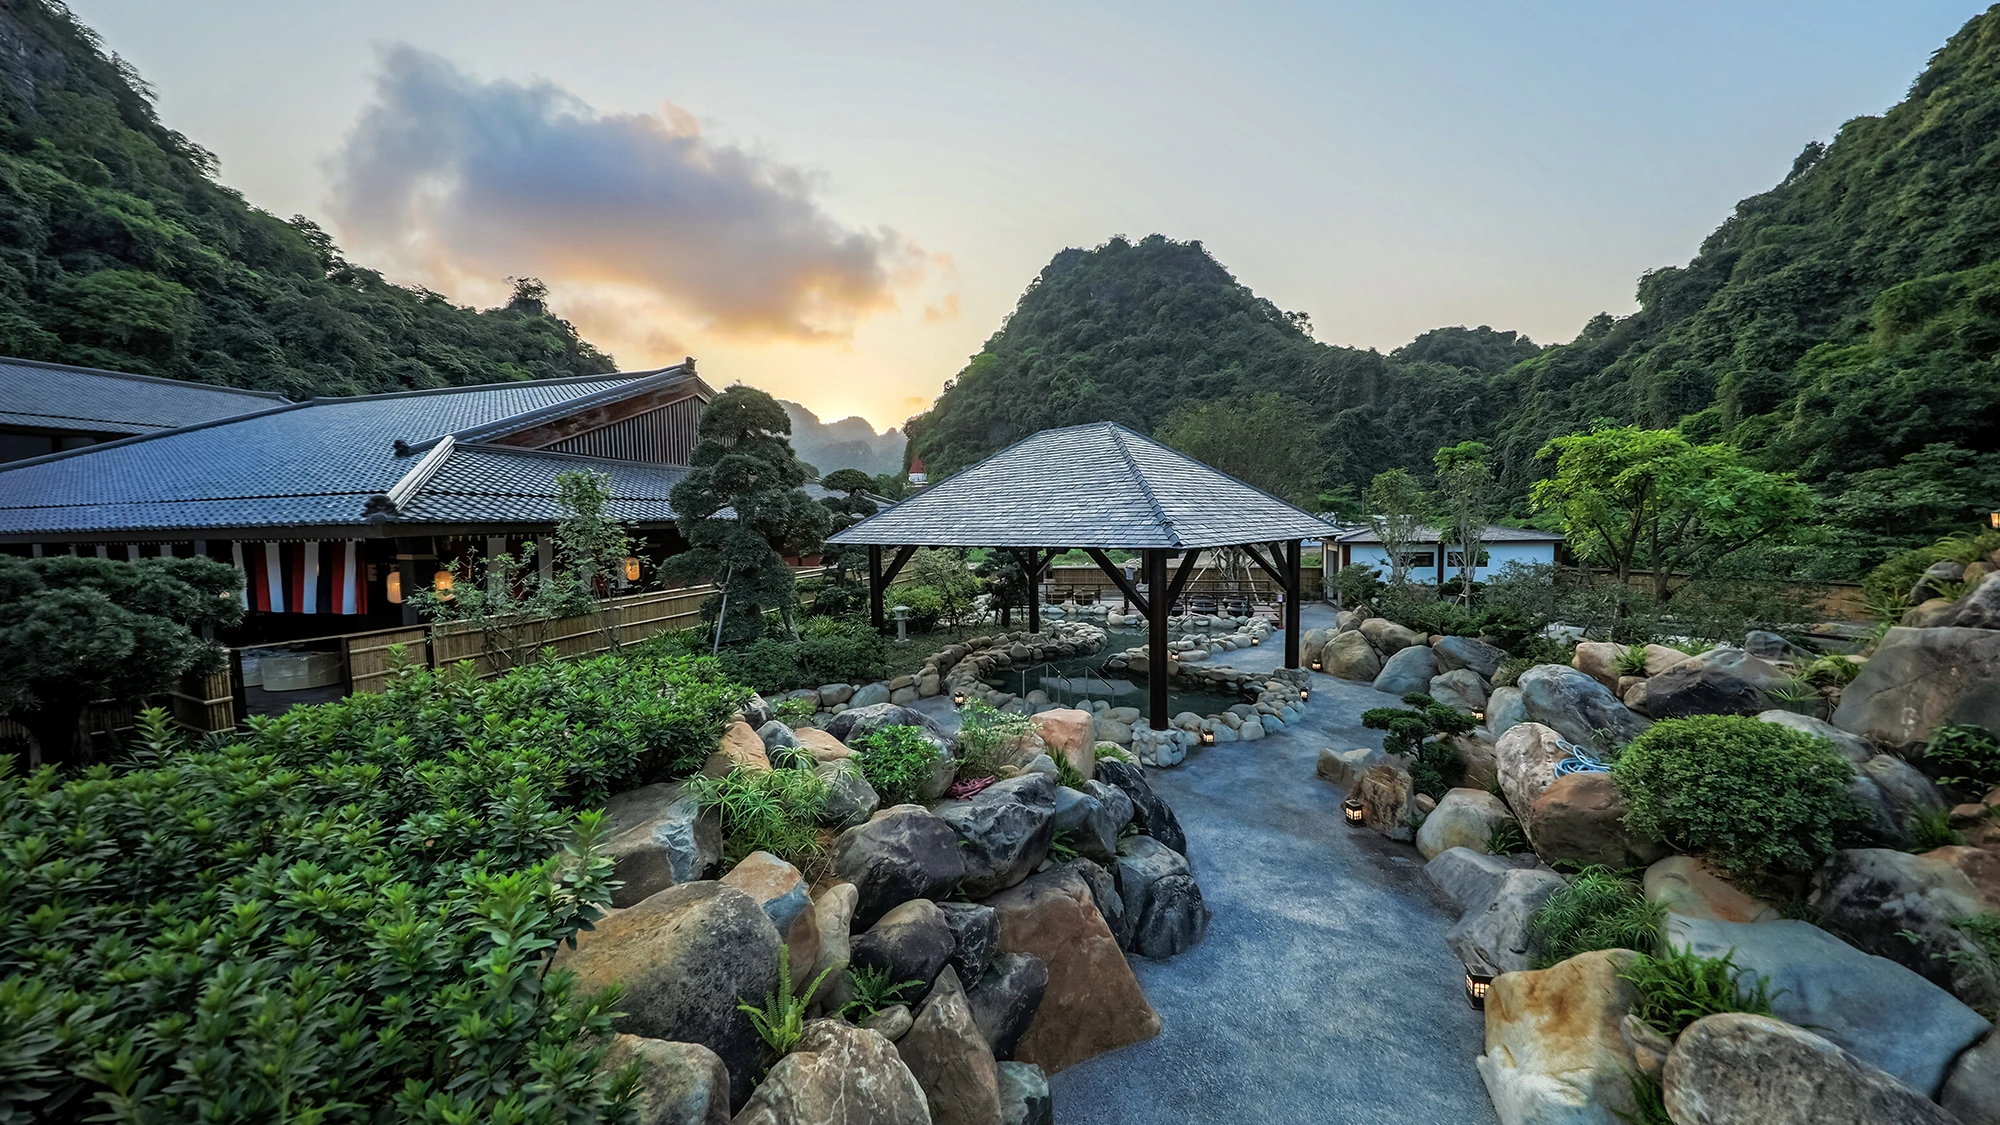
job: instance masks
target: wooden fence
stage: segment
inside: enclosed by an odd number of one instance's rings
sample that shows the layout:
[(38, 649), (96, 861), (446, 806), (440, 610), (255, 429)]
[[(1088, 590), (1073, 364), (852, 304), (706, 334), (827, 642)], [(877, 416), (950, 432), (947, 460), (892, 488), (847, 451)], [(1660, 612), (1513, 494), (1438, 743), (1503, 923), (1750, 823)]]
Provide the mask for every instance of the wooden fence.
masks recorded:
[[(1262, 604), (1275, 604), (1283, 588), (1253, 563), (1250, 575), (1224, 575), (1212, 567), (1205, 568), (1190, 580), (1182, 596), (1183, 601), (1196, 596), (1218, 597), (1241, 596)], [(1081, 604), (1122, 600), (1122, 596), (1108, 576), (1094, 566), (1052, 566), (1048, 582), (1053, 602), (1075, 601)], [(1323, 588), (1322, 569), (1318, 566), (1301, 566), (1301, 596), (1309, 601), (1320, 600)]]

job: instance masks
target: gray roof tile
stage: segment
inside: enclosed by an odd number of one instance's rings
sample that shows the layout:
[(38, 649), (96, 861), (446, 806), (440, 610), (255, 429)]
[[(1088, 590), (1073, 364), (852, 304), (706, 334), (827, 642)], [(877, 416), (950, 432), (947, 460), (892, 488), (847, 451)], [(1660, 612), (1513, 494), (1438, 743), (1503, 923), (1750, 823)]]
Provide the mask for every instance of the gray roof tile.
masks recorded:
[(288, 403), (285, 397), (275, 392), (252, 391), (36, 361), (0, 358), (0, 424), (102, 433), (141, 434), (246, 414)]

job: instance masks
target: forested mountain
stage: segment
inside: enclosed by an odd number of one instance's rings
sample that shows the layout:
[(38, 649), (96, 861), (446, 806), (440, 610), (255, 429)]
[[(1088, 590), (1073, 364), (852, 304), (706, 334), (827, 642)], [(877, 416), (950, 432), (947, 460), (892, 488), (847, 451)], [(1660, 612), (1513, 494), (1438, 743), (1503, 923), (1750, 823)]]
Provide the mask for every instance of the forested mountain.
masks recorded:
[(1277, 391), (1293, 396), (1327, 452), (1323, 487), (1357, 487), (1385, 467), (1421, 468), (1438, 445), (1474, 438), (1494, 444), (1503, 478), (1518, 495), (1547, 468), (1534, 454), (1549, 438), (1605, 420), (1680, 427), (1697, 440), (1730, 440), (1766, 468), (1796, 471), (1821, 494), (1824, 534), (1801, 569), (1826, 575), (1854, 574), (1895, 545), (1926, 542), (2000, 504), (2000, 174), (2000, 7), (1975, 18), (1937, 52), (1904, 101), (1883, 116), (1852, 119), (1830, 145), (1809, 144), (1780, 185), (1741, 203), (1688, 265), (1651, 271), (1638, 282), (1639, 313), (1593, 318), (1572, 343), (1541, 349), (1513, 333), (1443, 328), (1386, 355), (1313, 343), (1300, 315), (1284, 313), (1239, 284), (1197, 244), (1151, 238), (1059, 253), (1023, 296), (1014, 314), (908, 432), (934, 470), (956, 469), (1037, 428), (1109, 417), (1149, 431), (1178, 405)]
[(439, 294), (390, 284), (377, 273), (346, 262), (327, 235), (303, 217), (288, 222), (249, 206), (239, 194), (214, 182), (214, 157), (158, 120), (144, 81), (60, 6), (44, 0), (0, 0), (0, 353), (310, 396), (612, 371), (612, 362), (544, 308), (540, 284), (524, 279), (508, 306), (482, 312), (454, 305)]

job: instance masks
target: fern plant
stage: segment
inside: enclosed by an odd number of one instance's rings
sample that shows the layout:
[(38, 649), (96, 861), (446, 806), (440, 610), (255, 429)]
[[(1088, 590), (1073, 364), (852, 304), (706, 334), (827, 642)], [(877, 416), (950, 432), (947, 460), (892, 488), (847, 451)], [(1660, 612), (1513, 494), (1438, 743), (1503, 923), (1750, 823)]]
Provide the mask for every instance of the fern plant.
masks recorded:
[(923, 982), (919, 980), (893, 981), (891, 970), (886, 967), (848, 970), (850, 998), (841, 1010), (841, 1014), (855, 1023), (864, 1022), (882, 1010), (899, 1002), (906, 991), (922, 988)]
[(753, 1027), (776, 1056), (781, 1057), (790, 1052), (802, 1036), (806, 1010), (810, 1000), (833, 967), (823, 970), (801, 996), (793, 991), (788, 947), (781, 945), (779, 952), (779, 980), (777, 990), (768, 994), (762, 1007), (740, 1002), (737, 1007), (748, 1015)]
[(1637, 995), (1633, 1014), (1670, 1039), (1701, 1018), (1724, 1011), (1769, 1015), (1773, 996), (1768, 978), (1741, 969), (1733, 962), (1734, 950), (1717, 959), (1703, 956), (1679, 947), (1659, 956), (1643, 952), (1618, 974), (1634, 985)]

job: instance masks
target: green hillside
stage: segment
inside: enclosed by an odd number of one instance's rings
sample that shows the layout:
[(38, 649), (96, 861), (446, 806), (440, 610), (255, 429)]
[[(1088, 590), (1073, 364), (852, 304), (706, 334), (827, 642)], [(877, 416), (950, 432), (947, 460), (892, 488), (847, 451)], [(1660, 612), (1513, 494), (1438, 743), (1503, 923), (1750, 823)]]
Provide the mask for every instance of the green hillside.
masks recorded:
[(613, 363), (542, 306), (538, 283), (523, 283), (508, 306), (483, 312), (456, 306), (438, 294), (389, 284), (377, 273), (346, 262), (326, 234), (301, 217), (288, 222), (258, 210), (213, 179), (214, 157), (158, 121), (144, 82), (63, 9), (42, 0), (0, 0), (0, 219), (0, 353), (305, 395), (351, 393), (612, 371)]

